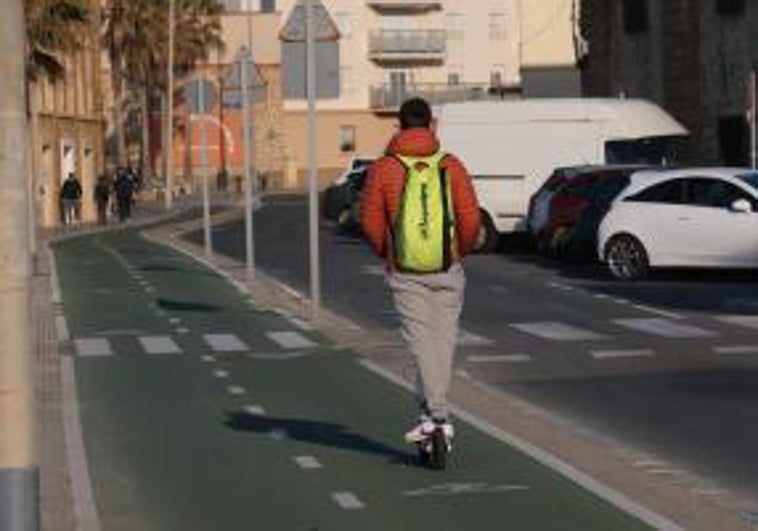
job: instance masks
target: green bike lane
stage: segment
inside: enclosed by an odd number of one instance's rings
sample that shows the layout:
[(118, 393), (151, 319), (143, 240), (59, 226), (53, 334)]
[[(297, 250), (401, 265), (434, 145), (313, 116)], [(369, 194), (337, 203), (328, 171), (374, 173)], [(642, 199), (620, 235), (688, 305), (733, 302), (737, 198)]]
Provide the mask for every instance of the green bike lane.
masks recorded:
[(184, 255), (148, 241), (131, 231), (72, 240), (54, 247), (66, 318), (72, 341), (63, 354), (74, 358), (79, 407), (89, 474), (100, 519), (105, 530), (350, 530), (457, 529), (594, 530), (648, 529), (642, 522), (501, 442), (459, 421), (449, 469), (435, 472), (418, 466), (414, 450), (403, 444), (402, 433), (415, 418), (411, 395), (362, 367), (356, 357), (333, 347), (328, 341), (273, 312), (263, 311), (223, 278)]

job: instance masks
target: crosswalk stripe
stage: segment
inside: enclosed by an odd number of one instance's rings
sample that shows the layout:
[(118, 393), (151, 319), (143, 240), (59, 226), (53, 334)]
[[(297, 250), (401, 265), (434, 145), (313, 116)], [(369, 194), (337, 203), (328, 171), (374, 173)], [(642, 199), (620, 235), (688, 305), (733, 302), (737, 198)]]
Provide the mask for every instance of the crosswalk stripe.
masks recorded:
[(717, 320), (724, 323), (748, 328), (753, 329), (758, 329), (758, 316), (752, 315), (728, 315), (724, 316), (720, 316), (716, 317)]
[(604, 359), (617, 359), (639, 357), (650, 357), (654, 356), (654, 351), (647, 349), (639, 349), (633, 350), (611, 350), (593, 351), (590, 353), (593, 358), (601, 360)]
[(99, 357), (112, 356), (114, 353), (108, 340), (104, 338), (84, 338), (75, 340), (76, 350), (79, 357)]
[(280, 332), (270, 332), (266, 334), (269, 338), (281, 347), (285, 349), (291, 349), (306, 348), (316, 346), (314, 342), (297, 332), (291, 331), (284, 331)]
[(612, 321), (619, 325), (633, 330), (669, 338), (687, 338), (708, 337), (718, 335), (716, 332), (662, 318), (630, 318), (628, 319), (619, 319)]
[(461, 328), (458, 333), (457, 342), (458, 345), (467, 346), (486, 346), (494, 344), (492, 340), (471, 332), (467, 331)]
[(565, 323), (553, 321), (547, 321), (543, 322), (517, 323), (509, 325), (523, 332), (545, 339), (561, 341), (572, 341), (595, 340), (605, 339), (605, 336), (592, 331), (573, 326)]
[(202, 337), (214, 352), (237, 352), (249, 350), (248, 346), (236, 336), (232, 334), (206, 334)]
[(182, 351), (169, 336), (141, 336), (137, 339), (147, 354), (155, 355), (174, 354), (180, 354)]

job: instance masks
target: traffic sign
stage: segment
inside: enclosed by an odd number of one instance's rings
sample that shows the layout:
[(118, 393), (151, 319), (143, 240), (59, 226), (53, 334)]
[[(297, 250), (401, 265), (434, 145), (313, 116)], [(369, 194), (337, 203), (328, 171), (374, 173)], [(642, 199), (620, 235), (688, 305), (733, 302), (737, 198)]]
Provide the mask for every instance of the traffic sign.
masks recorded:
[[(280, 40), (287, 42), (306, 42), (307, 16), (307, 4), (308, 0), (298, 0), (279, 35)], [(337, 42), (340, 38), (340, 33), (338, 27), (334, 21), (326, 8), (320, 0), (311, 0), (313, 3), (313, 12), (314, 18), (313, 22), (315, 42)]]

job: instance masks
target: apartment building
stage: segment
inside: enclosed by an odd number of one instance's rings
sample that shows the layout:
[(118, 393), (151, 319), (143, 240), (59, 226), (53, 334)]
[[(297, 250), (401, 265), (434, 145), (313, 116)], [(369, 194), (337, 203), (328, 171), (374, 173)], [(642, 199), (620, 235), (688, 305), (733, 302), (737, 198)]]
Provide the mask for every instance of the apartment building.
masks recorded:
[(104, 168), (105, 125), (102, 100), (102, 71), (100, 67), (99, 16), (99, 3), (92, 0), (93, 19), (88, 31), (82, 37), (82, 49), (64, 58), (65, 74), (60, 80), (53, 82), (43, 77), (30, 86), (30, 99), (32, 115), (32, 175), (31, 182), (34, 213), (37, 225), (44, 227), (51, 227), (61, 224), (61, 209), (59, 195), (62, 183), (70, 173), (74, 173), (83, 185), (83, 197), (81, 215), (84, 221), (93, 221), (97, 215), (91, 199), (96, 176)]
[(619, 96), (647, 98), (658, 103), (685, 125), (692, 133), (689, 156), (695, 162), (707, 164), (748, 165), (749, 159), (749, 130), (745, 112), (749, 101), (748, 80), (751, 69), (758, 68), (758, 4), (745, 0), (674, 0), (663, 2), (648, 0), (582, 0), (582, 34), (588, 41), (589, 54), (583, 64), (582, 81), (584, 93), (589, 96)]
[[(433, 103), (482, 99), (551, 96), (576, 96), (581, 91), (577, 63), (577, 20), (578, 0), (468, 0), (321, 0), (329, 16), (319, 20), (320, 31), (338, 30), (339, 41), (317, 43), (319, 92), (318, 109), (318, 160), (323, 185), (355, 157), (380, 155), (395, 127), (395, 115), (402, 100), (419, 94)], [(299, 0), (225, 0), (224, 31), (225, 53), (204, 68), (206, 78), (222, 89), (216, 78), (233, 60), (233, 55), (244, 45), (247, 21), (253, 19), (253, 52), (268, 86), (266, 102), (257, 107), (254, 129), (256, 166), (271, 176), (273, 186), (300, 189), (305, 186), (307, 158), (304, 44), (288, 37), (287, 32), (303, 34), (302, 21), (295, 12)], [(209, 120), (212, 142), (211, 164), (214, 168), (228, 167), (233, 174), (240, 171), (239, 147), (242, 131), (238, 112), (224, 106), (214, 109), (215, 120)], [(190, 139), (177, 139), (175, 159), (197, 165), (197, 132), (190, 132)], [(212, 153), (224, 153), (224, 161)], [(220, 126), (227, 134), (217, 134)]]

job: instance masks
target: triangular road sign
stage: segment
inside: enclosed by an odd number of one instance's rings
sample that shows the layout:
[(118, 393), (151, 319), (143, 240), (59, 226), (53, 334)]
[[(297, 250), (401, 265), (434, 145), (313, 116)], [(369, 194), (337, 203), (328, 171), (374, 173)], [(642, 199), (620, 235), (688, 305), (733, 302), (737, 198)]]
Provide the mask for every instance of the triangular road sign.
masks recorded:
[(258, 88), (265, 86), (266, 82), (261, 74), (259, 69), (255, 62), (252, 54), (243, 46), (235, 55), (231, 64), (225, 69), (223, 77), (223, 85), (225, 89), (242, 90), (242, 68), (245, 62), (248, 62), (249, 87)]
[[(279, 35), (280, 40), (288, 42), (305, 42), (307, 37), (306, 32), (306, 24), (307, 0), (298, 0), (287, 19), (287, 20)], [(311, 0), (314, 4), (313, 8), (314, 16), (314, 27), (315, 33), (314, 40), (317, 42), (332, 42), (340, 40), (340, 34), (339, 29), (321, 0)]]

